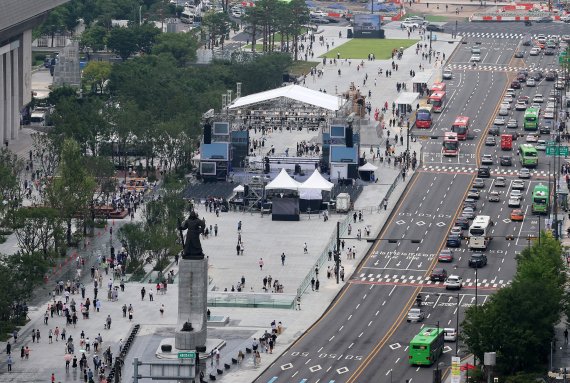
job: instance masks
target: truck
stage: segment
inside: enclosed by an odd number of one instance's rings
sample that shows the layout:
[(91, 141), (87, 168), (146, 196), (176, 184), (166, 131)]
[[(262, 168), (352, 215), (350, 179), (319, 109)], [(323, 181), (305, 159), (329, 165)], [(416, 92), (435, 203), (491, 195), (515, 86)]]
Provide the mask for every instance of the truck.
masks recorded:
[(512, 135), (510, 134), (502, 134), (501, 137), (501, 150), (512, 150)]
[(347, 193), (339, 193), (336, 199), (336, 211), (339, 212), (346, 212), (350, 211), (351, 206), (350, 195)]

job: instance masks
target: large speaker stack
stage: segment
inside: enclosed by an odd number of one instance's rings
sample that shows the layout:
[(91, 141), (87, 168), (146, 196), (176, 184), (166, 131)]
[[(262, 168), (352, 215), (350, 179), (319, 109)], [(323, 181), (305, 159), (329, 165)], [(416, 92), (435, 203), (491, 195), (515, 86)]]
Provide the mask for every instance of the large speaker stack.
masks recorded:
[(210, 123), (206, 122), (203, 126), (203, 132), (204, 140), (204, 144), (211, 144), (212, 140), (212, 127)]

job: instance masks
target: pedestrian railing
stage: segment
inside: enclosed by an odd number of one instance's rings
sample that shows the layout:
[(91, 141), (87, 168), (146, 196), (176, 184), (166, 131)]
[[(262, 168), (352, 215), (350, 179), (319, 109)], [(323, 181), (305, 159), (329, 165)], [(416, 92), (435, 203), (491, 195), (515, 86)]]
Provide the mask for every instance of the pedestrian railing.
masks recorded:
[[(297, 295), (300, 296), (302, 295), (311, 283), (312, 278), (315, 274), (315, 268), (319, 268), (320, 271), (322, 265), (327, 261), (329, 255), (329, 251), (334, 252), (336, 247), (337, 234), (335, 230), (331, 235), (324, 249), (309, 272), (301, 282), (297, 291)], [(349, 213), (340, 223), (340, 236), (342, 237), (349, 224), (351, 217)]]
[(296, 294), (274, 293), (235, 292), (230, 292), (208, 291), (207, 303), (209, 307), (243, 307), (266, 308), (279, 308), (288, 309), (292, 308), (295, 302)]

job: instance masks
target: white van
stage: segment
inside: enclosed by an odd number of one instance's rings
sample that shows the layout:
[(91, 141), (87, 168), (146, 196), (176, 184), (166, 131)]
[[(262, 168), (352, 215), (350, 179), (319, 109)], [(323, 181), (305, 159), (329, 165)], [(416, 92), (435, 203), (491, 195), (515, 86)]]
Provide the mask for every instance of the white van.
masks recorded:
[(194, 20), (195, 16), (194, 12), (193, 12), (189, 10), (185, 10), (181, 13), (181, 17), (180, 15), (181, 22), (188, 24), (194, 24)]
[(30, 125), (33, 126), (46, 126), (47, 124), (47, 112), (45, 111), (32, 111), (30, 117)]

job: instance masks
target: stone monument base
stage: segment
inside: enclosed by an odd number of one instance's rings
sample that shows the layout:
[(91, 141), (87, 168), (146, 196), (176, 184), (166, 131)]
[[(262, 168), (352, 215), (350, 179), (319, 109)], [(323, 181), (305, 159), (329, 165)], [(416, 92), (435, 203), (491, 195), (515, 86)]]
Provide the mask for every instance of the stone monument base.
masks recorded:
[[(164, 338), (160, 343), (155, 353), (157, 358), (162, 359), (168, 359), (173, 360), (178, 359), (178, 352), (185, 352), (190, 350), (179, 350), (175, 348), (175, 338)], [(206, 353), (200, 353), (200, 359), (207, 359), (209, 356), (211, 351), (216, 348), (221, 349), (225, 346), (226, 342), (221, 339), (209, 339), (209, 337), (206, 341)], [(171, 345), (173, 349), (169, 352), (163, 352), (161, 346), (163, 345)]]

